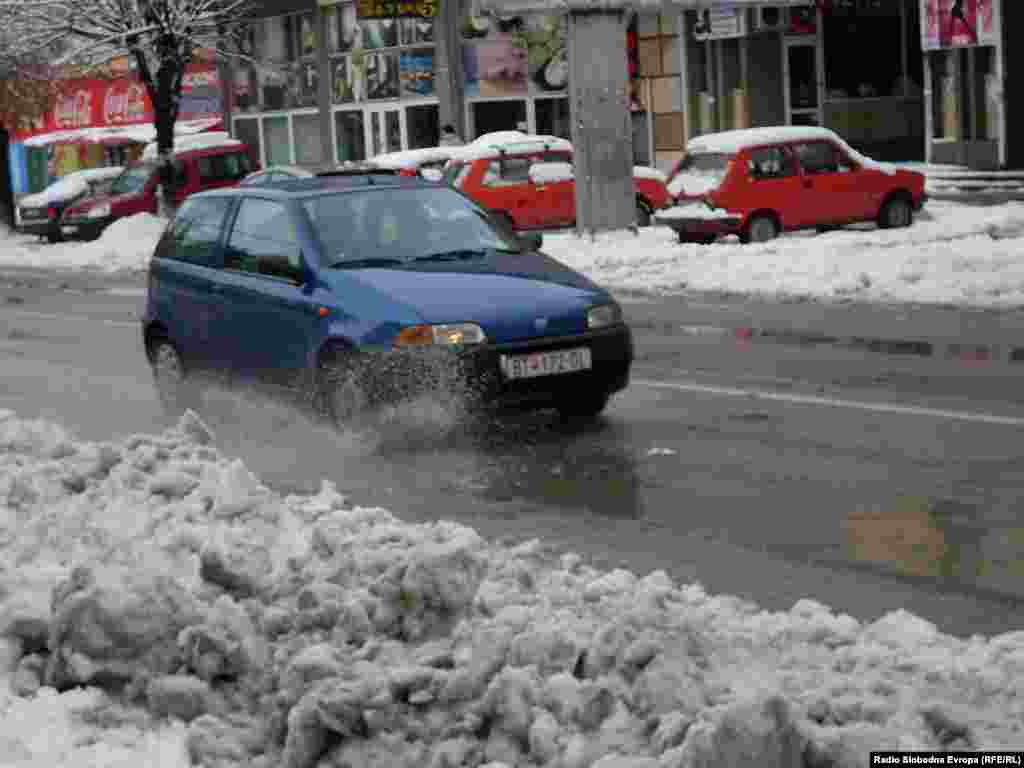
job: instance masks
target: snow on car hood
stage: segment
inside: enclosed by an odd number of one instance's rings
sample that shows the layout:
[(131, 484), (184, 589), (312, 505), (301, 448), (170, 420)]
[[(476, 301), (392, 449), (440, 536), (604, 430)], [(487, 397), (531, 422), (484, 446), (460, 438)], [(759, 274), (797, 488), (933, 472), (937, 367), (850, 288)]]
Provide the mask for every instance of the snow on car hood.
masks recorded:
[(668, 192), (675, 197), (679, 197), (683, 195), (693, 195), (697, 196), (705, 194), (717, 188), (724, 178), (724, 170), (719, 173), (677, 173), (668, 184)]
[[(457, 262), (425, 263), (398, 269), (343, 269), (327, 271), (323, 274), (337, 289), (350, 292), (358, 282), (361, 306), (351, 308), (352, 313), (378, 312), (382, 322), (393, 319), (395, 309), (414, 314), (419, 321), (428, 323), (477, 322), (483, 327), (490, 340), (500, 342), (536, 337), (535, 318), (547, 317), (549, 334), (585, 332), (585, 309), (610, 300), (608, 294), (590, 280), (548, 257), (538, 254), (510, 254)], [(392, 302), (392, 311), (382, 308), (380, 301)], [(376, 300), (368, 298), (372, 290)]]
[(67, 176), (52, 184), (41, 192), (21, 198), (18, 204), (22, 207), (41, 207), (74, 199), (88, 193), (88, 183), (79, 176)]

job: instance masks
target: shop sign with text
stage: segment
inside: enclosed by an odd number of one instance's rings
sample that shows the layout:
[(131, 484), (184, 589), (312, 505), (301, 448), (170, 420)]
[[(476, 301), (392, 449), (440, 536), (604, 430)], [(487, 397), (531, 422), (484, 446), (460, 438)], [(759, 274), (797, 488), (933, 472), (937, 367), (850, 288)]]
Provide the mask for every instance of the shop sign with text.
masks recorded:
[(435, 18), (438, 10), (438, 0), (356, 0), (356, 16), (360, 19), (426, 18)]
[(710, 8), (698, 12), (697, 22), (694, 28), (694, 36), (697, 41), (743, 37), (747, 35), (747, 15), (746, 10), (737, 8)]

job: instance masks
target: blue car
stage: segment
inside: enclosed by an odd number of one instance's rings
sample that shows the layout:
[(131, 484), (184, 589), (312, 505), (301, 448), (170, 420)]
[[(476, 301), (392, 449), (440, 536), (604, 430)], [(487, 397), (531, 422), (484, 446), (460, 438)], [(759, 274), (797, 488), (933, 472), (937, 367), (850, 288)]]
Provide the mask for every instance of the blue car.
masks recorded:
[(473, 408), (556, 408), (566, 420), (593, 420), (605, 407), (611, 395), (627, 386), (633, 354), (632, 334), (612, 296), (584, 276), (540, 252), (541, 235), (518, 237), (459, 191), (418, 178), (367, 173), (302, 179), (265, 185), (208, 191), (187, 198), (156, 248), (149, 270), (147, 305), (142, 324), (145, 348), (163, 404), (176, 412), (191, 405), (206, 378), (289, 394), (339, 425), (350, 422), (385, 406), (424, 395), (454, 395)]

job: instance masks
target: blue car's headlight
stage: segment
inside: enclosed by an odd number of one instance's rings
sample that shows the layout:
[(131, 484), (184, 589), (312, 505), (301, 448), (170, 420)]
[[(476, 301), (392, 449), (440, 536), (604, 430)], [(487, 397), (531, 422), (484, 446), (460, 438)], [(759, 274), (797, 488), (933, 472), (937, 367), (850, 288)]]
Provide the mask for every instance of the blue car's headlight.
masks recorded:
[(618, 324), (622, 322), (622, 315), (621, 308), (614, 303), (592, 307), (587, 314), (587, 325), (589, 329), (598, 329)]
[(426, 346), (430, 345), (451, 346), (457, 346), (486, 343), (486, 334), (479, 325), (472, 323), (455, 323), (451, 324), (410, 326), (401, 330), (396, 337), (394, 342), (396, 346)]

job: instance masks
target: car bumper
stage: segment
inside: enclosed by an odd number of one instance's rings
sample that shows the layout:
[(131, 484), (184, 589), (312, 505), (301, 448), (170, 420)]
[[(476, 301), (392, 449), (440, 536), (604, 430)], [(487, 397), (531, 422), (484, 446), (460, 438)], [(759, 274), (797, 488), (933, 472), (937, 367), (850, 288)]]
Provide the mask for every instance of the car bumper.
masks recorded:
[[(422, 396), (438, 395), (463, 400), (468, 406), (486, 409), (540, 409), (577, 401), (582, 397), (606, 397), (627, 387), (633, 356), (632, 334), (628, 326), (621, 325), (573, 336), (545, 338), (502, 344), (493, 344), (458, 351), (432, 350), (401, 351), (385, 353), (386, 359), (376, 360), (364, 372), (374, 383), (364, 382), (376, 403), (392, 403)], [(583, 347), (590, 350), (591, 369), (567, 373), (557, 373), (522, 379), (509, 379), (502, 367), (502, 357), (577, 349)]]
[(697, 213), (691, 216), (683, 217), (674, 216), (670, 217), (656, 216), (655, 221), (672, 229), (678, 233), (699, 236), (720, 236), (738, 233), (741, 229), (743, 220), (742, 216), (714, 217), (704, 217)]
[(61, 228), (63, 236), (67, 237), (85, 239), (94, 239), (100, 235), (107, 226), (111, 223), (112, 219), (109, 217), (101, 219), (64, 219), (61, 223)]
[(26, 234), (43, 236), (52, 231), (54, 225), (52, 219), (33, 219), (28, 221), (21, 219), (20, 223), (16, 226), (16, 230), (21, 233)]

